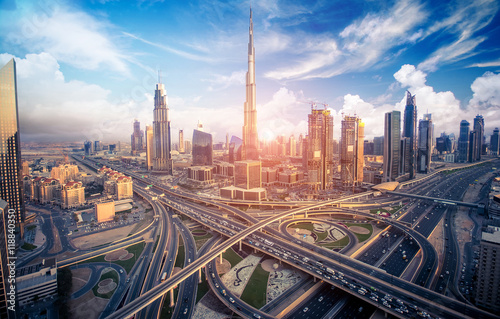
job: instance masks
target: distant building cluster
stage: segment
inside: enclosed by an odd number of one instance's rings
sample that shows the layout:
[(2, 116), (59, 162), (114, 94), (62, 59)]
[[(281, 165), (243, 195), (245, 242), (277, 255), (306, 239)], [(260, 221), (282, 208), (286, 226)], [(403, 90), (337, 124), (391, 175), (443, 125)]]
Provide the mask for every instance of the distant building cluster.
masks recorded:
[(103, 195), (119, 200), (125, 199), (133, 197), (133, 181), (131, 177), (127, 176), (122, 173), (118, 172), (104, 166), (97, 171), (101, 176), (100, 182), (104, 189)]

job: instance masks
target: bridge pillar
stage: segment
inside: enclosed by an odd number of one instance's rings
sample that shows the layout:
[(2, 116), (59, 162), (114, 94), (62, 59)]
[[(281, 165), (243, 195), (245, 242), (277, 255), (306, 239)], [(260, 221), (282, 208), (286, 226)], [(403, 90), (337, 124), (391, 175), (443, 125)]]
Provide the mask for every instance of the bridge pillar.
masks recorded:
[(220, 255), (220, 264), (222, 264), (222, 252)]
[(199, 283), (202, 283), (202, 268), (200, 268), (199, 271)]
[(173, 287), (170, 291), (170, 307), (174, 307), (175, 303), (174, 302), (174, 290)]
[(308, 211), (304, 212), (304, 218), (307, 218), (308, 217), (307, 212)]
[(317, 279), (315, 276), (314, 276), (313, 277), (315, 283)]

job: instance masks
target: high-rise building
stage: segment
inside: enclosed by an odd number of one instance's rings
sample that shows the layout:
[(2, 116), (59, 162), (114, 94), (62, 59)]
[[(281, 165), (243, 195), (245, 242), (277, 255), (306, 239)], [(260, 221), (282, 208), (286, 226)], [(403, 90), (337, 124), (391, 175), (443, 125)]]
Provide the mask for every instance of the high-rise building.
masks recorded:
[(476, 150), (477, 144), (477, 131), (473, 130), (469, 132), (469, 145), (468, 162), (470, 162), (472, 163), (477, 161), (477, 154)]
[(192, 149), (192, 165), (197, 166), (212, 165), (213, 161), (213, 146), (212, 135), (208, 133), (197, 130), (193, 130)]
[(97, 153), (97, 151), (101, 151), (102, 149), (102, 142), (100, 141), (94, 141), (94, 149)]
[(480, 244), (480, 250), (479, 261), (477, 271), (477, 277), (475, 290), (476, 294), (476, 305), (487, 309), (495, 313), (500, 313), (500, 291), (498, 288), (500, 285), (500, 258), (498, 254), (500, 251), (500, 228), (498, 227), (488, 226), (485, 231), (482, 232), (482, 236)]
[(373, 155), (383, 155), (384, 153), (384, 136), (379, 136), (381, 137), (374, 137), (374, 150)]
[(8, 302), (7, 293), (11, 291), (10, 286), (12, 285), (6, 283), (7, 275), (10, 272), (8, 268), (8, 252), (9, 252), (7, 244), (7, 235), (5, 227), (8, 224), (5, 221), (8, 215), (8, 209), (9, 207), (7, 202), (0, 198), (0, 318), (16, 318), (15, 311), (9, 311), (8, 307), (11, 306)]
[(464, 120), (462, 120), (460, 124), (460, 130), (458, 144), (458, 161), (464, 163), (468, 161), (469, 151), (469, 144), (470, 132), (469, 134), (470, 129), (470, 125), (468, 121)]
[(183, 153), (185, 152), (184, 141), (184, 137), (183, 130), (179, 130), (179, 153)]
[(324, 190), (331, 186), (333, 173), (333, 117), (327, 109), (320, 110), (312, 108), (308, 120), (307, 153), (307, 170), (310, 183), (315, 183), (319, 189)]
[(23, 197), (22, 174), (19, 124), (17, 98), (16, 65), (13, 58), (0, 70), (0, 197), (8, 203), (10, 209), (16, 210), (16, 225), (24, 223), (25, 215)]
[(296, 156), (297, 150), (296, 152), (297, 146), (297, 144), (294, 135), (291, 135), (289, 138), (288, 148), (288, 152), (287, 152), (289, 156)]
[(252, 11), (250, 8), (249, 44), (248, 42), (248, 71), (246, 74), (246, 101), (244, 104), (244, 116), (243, 137), (243, 141), (241, 157), (244, 160), (256, 160), (259, 158), (258, 149), (257, 121), (256, 100), (255, 68), (255, 52), (253, 36), (253, 30)]
[(154, 141), (155, 145), (154, 149), (153, 166), (153, 171), (162, 172), (172, 175), (173, 169), (173, 165), (171, 157), (171, 140), (170, 129), (169, 108), (168, 108), (166, 92), (163, 84), (159, 81), (156, 86), (155, 95), (153, 128), (154, 132)]
[(429, 173), (430, 169), (432, 150), (432, 120), (430, 114), (425, 114), (423, 119), (419, 121), (418, 151), (417, 170), (420, 173)]
[(343, 186), (351, 187), (360, 185), (363, 181), (364, 151), (364, 124), (359, 117), (345, 115), (341, 123), (341, 149), (340, 153), (341, 175), (341, 179)]
[(483, 148), (484, 130), (484, 119), (482, 115), (477, 115), (474, 119), (474, 123), (473, 130), (476, 132), (475, 137), (475, 146), (474, 150), (476, 159), (477, 161), (481, 160), (482, 152)]
[(386, 182), (396, 180), (399, 175), (401, 138), (401, 113), (398, 111), (393, 111), (385, 114), (384, 152), (383, 173), (383, 181)]
[(408, 161), (409, 166), (408, 168), (409, 178), (412, 179), (416, 176), (417, 157), (418, 153), (417, 134), (417, 111), (416, 100), (415, 95), (411, 95), (411, 93), (407, 90), (407, 101), (404, 113), (404, 123), (403, 132), (402, 136), (409, 138), (409, 143), (410, 149)]
[(410, 160), (411, 142), (410, 138), (406, 137), (401, 137), (400, 142), (400, 162), (399, 166), (400, 168), (399, 175), (405, 179), (409, 179), (410, 173)]
[(245, 189), (260, 188), (262, 179), (261, 172), (261, 161), (244, 160), (246, 161), (237, 161), (234, 163), (235, 169), (235, 186), (241, 188)]
[(85, 141), (84, 144), (84, 151), (86, 156), (90, 156), (92, 153), (93, 148), (92, 146), (92, 142), (90, 141)]
[(146, 162), (147, 170), (151, 170), (153, 169), (153, 165), (154, 145), (154, 140), (153, 127), (150, 125), (146, 125)]
[(75, 181), (79, 171), (77, 165), (69, 164), (62, 164), (60, 165), (52, 168), (51, 173), (51, 177), (55, 179), (58, 179), (61, 184), (64, 184), (70, 181)]
[(499, 148), (500, 144), (499, 133), (500, 132), (499, 128), (495, 128), (490, 138), (490, 153), (493, 155), (499, 155)]
[(144, 133), (140, 128), (140, 123), (136, 118), (133, 124), (133, 133), (131, 136), (131, 154), (134, 155), (138, 155), (143, 149), (143, 143)]

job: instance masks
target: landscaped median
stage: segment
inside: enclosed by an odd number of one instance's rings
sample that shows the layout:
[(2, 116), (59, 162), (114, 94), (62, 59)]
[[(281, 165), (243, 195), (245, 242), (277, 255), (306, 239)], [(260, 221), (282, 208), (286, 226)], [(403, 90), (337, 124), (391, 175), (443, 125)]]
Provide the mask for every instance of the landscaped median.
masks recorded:
[(98, 283), (93, 288), (93, 292), (96, 297), (102, 297), (100, 298), (110, 299), (117, 287), (119, 282), (119, 274), (112, 268), (106, 268), (101, 271), (101, 276)]

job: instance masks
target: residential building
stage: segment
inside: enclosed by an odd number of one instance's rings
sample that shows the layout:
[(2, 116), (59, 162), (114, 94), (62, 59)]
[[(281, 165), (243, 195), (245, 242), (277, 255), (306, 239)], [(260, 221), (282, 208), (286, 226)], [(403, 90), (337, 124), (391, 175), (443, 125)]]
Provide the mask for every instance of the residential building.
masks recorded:
[(305, 155), (306, 163), (305, 169), (307, 170), (309, 182), (316, 185), (317, 190), (318, 189), (324, 190), (332, 186), (333, 170), (333, 117), (328, 109), (323, 109), (323, 110), (312, 108), (311, 112), (308, 116), (308, 126), (307, 147), (307, 151)]
[(76, 182), (72, 181), (63, 185), (61, 191), (61, 204), (62, 208), (66, 209), (81, 206), (85, 204), (85, 195), (84, 191), (85, 187), (83, 187), (81, 182)]
[(500, 288), (500, 228), (498, 227), (488, 226), (486, 230), (482, 232), (482, 237), (480, 242), (479, 257), (479, 261), (477, 271), (477, 277), (475, 291), (475, 297), (476, 305), (498, 314), (500, 311)]
[(348, 187), (360, 185), (363, 181), (364, 151), (364, 124), (359, 117), (346, 115), (341, 122), (341, 150), (340, 154), (341, 176), (342, 185)]

